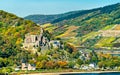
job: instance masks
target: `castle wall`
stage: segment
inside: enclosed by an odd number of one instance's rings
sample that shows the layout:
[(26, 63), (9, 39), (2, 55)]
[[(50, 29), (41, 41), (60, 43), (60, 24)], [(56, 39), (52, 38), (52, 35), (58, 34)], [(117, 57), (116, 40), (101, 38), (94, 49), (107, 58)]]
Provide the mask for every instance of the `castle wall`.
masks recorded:
[[(45, 37), (42, 34), (43, 33), (43, 30), (41, 30), (41, 34), (40, 35), (30, 35), (30, 34), (27, 34), (25, 35), (25, 39), (23, 44), (23, 47), (24, 49), (29, 50), (29, 49), (35, 50), (36, 51), (38, 46), (39, 47), (39, 45), (43, 51), (43, 49), (48, 49), (49, 46), (48, 46), (49, 41), (48, 41), (47, 37)], [(35, 49), (36, 49), (36, 50)]]

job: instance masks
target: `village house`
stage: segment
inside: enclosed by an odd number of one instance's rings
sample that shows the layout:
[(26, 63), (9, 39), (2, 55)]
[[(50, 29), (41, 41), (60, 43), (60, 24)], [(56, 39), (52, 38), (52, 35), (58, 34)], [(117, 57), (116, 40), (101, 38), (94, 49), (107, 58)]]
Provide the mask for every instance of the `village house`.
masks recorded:
[(48, 43), (54, 47), (52, 48), (59, 48), (61, 45), (59, 40), (53, 40)]
[(36, 70), (36, 68), (35, 64), (22, 63), (21, 68), (21, 70)]
[(15, 69), (16, 71), (19, 70), (36, 70), (36, 68), (35, 64), (30, 64), (21, 62), (23, 63), (21, 65), (16, 67)]
[(89, 53), (81, 51), (80, 50), (81, 56), (79, 56), (80, 59), (84, 61), (87, 60), (88, 60), (90, 59), (89, 54)]

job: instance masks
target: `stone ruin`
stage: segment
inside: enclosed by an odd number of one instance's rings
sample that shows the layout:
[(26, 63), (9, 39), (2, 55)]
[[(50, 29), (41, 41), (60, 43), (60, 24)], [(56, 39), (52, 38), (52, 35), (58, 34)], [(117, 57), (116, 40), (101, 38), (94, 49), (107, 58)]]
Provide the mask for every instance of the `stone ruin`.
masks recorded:
[(24, 43), (23, 44), (23, 48), (26, 50), (34, 50), (32, 51), (36, 52), (38, 47), (40, 47), (42, 51), (42, 49), (46, 50), (44, 49), (49, 49), (49, 41), (47, 37), (43, 36), (43, 29), (41, 27), (41, 33), (38, 35), (33, 35), (29, 34), (29, 33), (25, 35)]

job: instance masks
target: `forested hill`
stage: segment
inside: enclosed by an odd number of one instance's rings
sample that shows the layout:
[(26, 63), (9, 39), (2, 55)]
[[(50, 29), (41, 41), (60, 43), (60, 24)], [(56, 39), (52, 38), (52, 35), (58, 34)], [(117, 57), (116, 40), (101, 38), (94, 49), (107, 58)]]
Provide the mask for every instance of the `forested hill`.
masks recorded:
[(11, 13), (6, 12), (2, 10), (0, 10), (0, 22), (2, 22), (12, 26), (16, 26), (25, 25), (29, 23), (32, 23), (30, 24), (35, 25), (35, 23), (29, 20), (25, 20), (22, 18), (18, 17), (15, 15)]
[(0, 57), (3, 58), (8, 58), (12, 56), (16, 57), (17, 55), (21, 53), (22, 52), (19, 52), (21, 49), (22, 44), (25, 34), (29, 33), (34, 34), (40, 33), (40, 26), (37, 26), (34, 22), (27, 20), (23, 20), (25, 19), (16, 16), (16, 15), (0, 10)]
[(43, 24), (44, 23), (49, 23), (47, 22), (52, 23), (59, 23), (65, 25), (63, 24), (67, 24), (80, 25), (80, 22), (83, 21), (89, 20), (91, 18), (100, 17), (98, 16), (104, 15), (109, 16), (111, 19), (115, 13), (115, 19), (118, 18), (119, 18), (119, 13), (118, 15), (120, 8), (119, 10), (120, 7), (120, 3), (116, 3), (118, 4), (115, 4), (107, 6), (94, 9), (87, 10), (75, 11), (70, 12), (62, 14), (54, 15), (31, 15), (24, 18), (27, 19), (28, 19), (33, 21), (37, 23)]
[(112, 5), (111, 5), (96, 9), (93, 9), (93, 12), (92, 12), (85, 14), (82, 15), (75, 18), (70, 19), (66, 20), (58, 21), (59, 22), (55, 21), (54, 23), (57, 23), (59, 25), (74, 25), (81, 26), (80, 29), (77, 30), (77, 33), (80, 33), (77, 35), (81, 36), (88, 33), (92, 31), (97, 31), (105, 27), (106, 26), (113, 24), (119, 24), (120, 22), (120, 13), (119, 15), (120, 11), (120, 3)]
[(34, 21), (36, 23), (41, 24), (50, 23), (57, 19), (62, 17), (66, 17), (73, 14), (80, 12), (82, 11), (71, 11), (73, 12), (69, 12), (61, 14), (49, 15), (30, 15), (25, 17), (25, 19)]
[(116, 4), (107, 6), (94, 9), (90, 10), (86, 10), (76, 14), (65, 17), (59, 18), (53, 21), (52, 23), (56, 23), (60, 22), (62, 24), (68, 24), (79, 25), (83, 24), (80, 22), (84, 22), (91, 19), (95, 19), (96, 18), (97, 19), (98, 17), (100, 21), (100, 17), (101, 19), (104, 15), (104, 20), (106, 17), (106, 20), (109, 20), (111, 18), (113, 22), (114, 20), (114, 23), (117, 23), (115, 20), (120, 18), (119, 11), (120, 13), (120, 3), (118, 3)]

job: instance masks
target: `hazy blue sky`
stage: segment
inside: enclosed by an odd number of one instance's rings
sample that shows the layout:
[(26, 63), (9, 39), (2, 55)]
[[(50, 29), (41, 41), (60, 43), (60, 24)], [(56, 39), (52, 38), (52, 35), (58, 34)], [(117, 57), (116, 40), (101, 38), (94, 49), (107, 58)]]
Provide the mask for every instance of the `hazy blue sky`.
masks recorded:
[(70, 11), (79, 10), (86, 9), (90, 9), (100, 7), (107, 5), (118, 3), (120, 2), (120, 0), (0, 0), (0, 10), (4, 10), (15, 14), (22, 17), (32, 14), (55, 14), (62, 13)]

